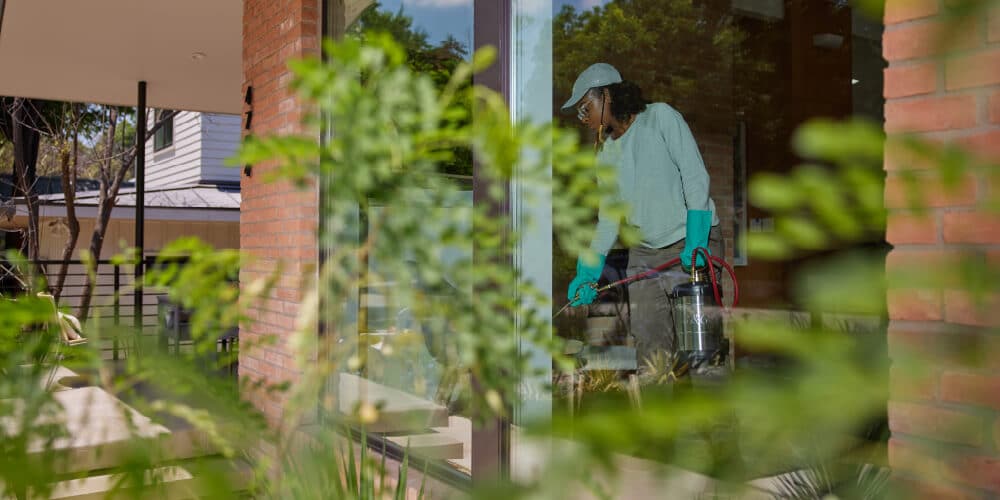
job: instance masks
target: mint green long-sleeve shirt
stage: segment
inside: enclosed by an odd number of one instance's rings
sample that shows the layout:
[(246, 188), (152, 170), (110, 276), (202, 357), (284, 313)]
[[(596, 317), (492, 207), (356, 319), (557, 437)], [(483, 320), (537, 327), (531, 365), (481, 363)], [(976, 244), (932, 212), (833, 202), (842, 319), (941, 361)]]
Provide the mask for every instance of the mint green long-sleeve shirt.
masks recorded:
[[(616, 140), (608, 137), (598, 155), (599, 162), (616, 167), (618, 188), (617, 195), (630, 208), (626, 223), (638, 227), (642, 237), (641, 245), (650, 248), (659, 248), (673, 244), (686, 237), (686, 210), (710, 210), (713, 214), (713, 226), (718, 224), (715, 206), (709, 195), (709, 177), (692, 133), (680, 113), (665, 103), (652, 103), (638, 115), (624, 134)], [(618, 235), (620, 221), (612, 217), (602, 208), (590, 249), (605, 256), (614, 244)]]

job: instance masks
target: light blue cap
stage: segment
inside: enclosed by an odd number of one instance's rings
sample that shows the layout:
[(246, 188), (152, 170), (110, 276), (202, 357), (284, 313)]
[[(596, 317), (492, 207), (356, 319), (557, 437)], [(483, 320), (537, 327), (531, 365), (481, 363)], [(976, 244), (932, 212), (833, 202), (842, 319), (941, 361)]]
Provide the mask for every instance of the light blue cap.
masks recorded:
[(583, 71), (578, 77), (574, 83), (571, 96), (562, 107), (562, 111), (566, 112), (572, 109), (583, 97), (588, 90), (595, 87), (599, 87), (622, 82), (621, 74), (612, 65), (605, 63), (595, 63)]

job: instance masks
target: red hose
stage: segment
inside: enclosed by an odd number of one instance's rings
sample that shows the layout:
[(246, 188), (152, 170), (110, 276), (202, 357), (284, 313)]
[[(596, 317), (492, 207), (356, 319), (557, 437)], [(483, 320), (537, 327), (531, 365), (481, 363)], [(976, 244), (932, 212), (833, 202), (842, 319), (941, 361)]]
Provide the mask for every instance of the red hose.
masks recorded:
[(706, 257), (707, 266), (709, 270), (711, 285), (712, 283), (713, 294), (716, 302), (720, 307), (724, 307), (721, 300), (714, 265), (712, 265), (712, 257), (707, 248), (702, 247), (698, 247), (692, 252), (691, 269), (695, 269), (697, 262), (697, 257), (700, 252)]
[(727, 271), (732, 278), (733, 290), (733, 297), (734, 295), (733, 304), (729, 307), (735, 307), (738, 305), (739, 295), (739, 290), (738, 281), (736, 277), (735, 272), (731, 266), (726, 261), (721, 258), (712, 256), (713, 263), (714, 262), (720, 263)]
[[(692, 269), (696, 266), (698, 253), (701, 252), (707, 258), (710, 263), (714, 262), (720, 264), (727, 270), (731, 277), (733, 282), (733, 294), (734, 298), (733, 303), (730, 308), (738, 306), (739, 292), (737, 279), (734, 271), (732, 267), (720, 257), (712, 256), (707, 249), (703, 247), (698, 247), (692, 254)], [(674, 258), (650, 270), (609, 284), (603, 287), (598, 291), (602, 293), (614, 287), (645, 279), (651, 276), (659, 273), (682, 262), (680, 258)], [(727, 309), (722, 302), (718, 287), (718, 280), (713, 265), (708, 265), (712, 284), (714, 296), (717, 304), (725, 309)]]

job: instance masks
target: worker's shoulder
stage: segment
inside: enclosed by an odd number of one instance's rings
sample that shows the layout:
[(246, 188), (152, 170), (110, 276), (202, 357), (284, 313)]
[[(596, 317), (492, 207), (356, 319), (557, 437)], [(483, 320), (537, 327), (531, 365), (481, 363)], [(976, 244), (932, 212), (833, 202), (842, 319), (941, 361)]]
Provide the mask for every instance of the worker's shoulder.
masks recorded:
[(678, 120), (683, 121), (683, 115), (667, 103), (658, 102), (647, 104), (646, 112), (653, 116), (658, 120), (676, 121)]

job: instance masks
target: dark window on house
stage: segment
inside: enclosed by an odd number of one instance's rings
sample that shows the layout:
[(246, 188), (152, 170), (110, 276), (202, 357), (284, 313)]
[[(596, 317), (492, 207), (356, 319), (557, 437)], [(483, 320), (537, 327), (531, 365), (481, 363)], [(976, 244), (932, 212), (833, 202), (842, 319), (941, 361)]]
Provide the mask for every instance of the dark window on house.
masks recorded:
[(154, 138), (154, 151), (158, 151), (173, 145), (173, 132), (174, 118), (173, 114), (166, 115), (172, 111), (168, 110), (157, 110), (155, 114), (155, 119), (154, 124), (160, 122), (164, 116), (169, 116), (160, 128), (155, 131)]

